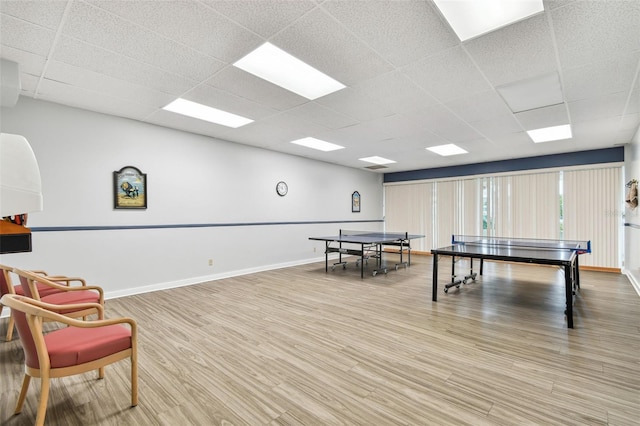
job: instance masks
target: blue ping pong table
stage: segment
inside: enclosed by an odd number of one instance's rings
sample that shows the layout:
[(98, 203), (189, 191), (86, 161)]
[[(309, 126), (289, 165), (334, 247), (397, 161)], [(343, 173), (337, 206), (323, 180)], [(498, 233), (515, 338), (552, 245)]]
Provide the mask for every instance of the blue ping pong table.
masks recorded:
[[(589, 241), (550, 240), (536, 239), (483, 237), (477, 236), (452, 235), (452, 245), (431, 250), (433, 257), (433, 277), (432, 300), (437, 302), (438, 268), (438, 258), (443, 255), (452, 257), (451, 281), (443, 287), (445, 294), (452, 286), (459, 288), (461, 284), (476, 280), (478, 273), (473, 271), (473, 259), (480, 259), (480, 268), (479, 275), (483, 275), (483, 263), (485, 259), (492, 260), (559, 266), (564, 269), (567, 324), (569, 328), (573, 328), (573, 295), (580, 286), (578, 258), (580, 254), (591, 253), (591, 245)], [(455, 272), (456, 258), (470, 258), (470, 273), (459, 279)]]
[[(319, 237), (309, 237), (310, 240), (325, 241), (325, 271), (328, 271), (329, 261), (329, 255), (332, 253), (338, 253), (338, 261), (331, 266), (333, 270), (338, 264), (345, 268), (347, 263), (342, 257), (344, 255), (351, 255), (359, 257), (355, 264), (359, 264), (361, 271), (361, 278), (364, 278), (364, 264), (371, 258), (376, 259), (376, 268), (372, 270), (373, 277), (379, 272), (387, 273), (387, 268), (383, 262), (383, 246), (392, 246), (397, 247), (400, 258), (400, 262), (395, 264), (396, 271), (399, 266), (406, 266), (410, 265), (411, 253), (410, 241), (413, 239), (424, 238), (424, 235), (416, 235), (405, 232), (391, 232), (357, 231), (340, 230), (339, 235)], [(405, 262), (403, 257), (405, 253), (408, 259)]]

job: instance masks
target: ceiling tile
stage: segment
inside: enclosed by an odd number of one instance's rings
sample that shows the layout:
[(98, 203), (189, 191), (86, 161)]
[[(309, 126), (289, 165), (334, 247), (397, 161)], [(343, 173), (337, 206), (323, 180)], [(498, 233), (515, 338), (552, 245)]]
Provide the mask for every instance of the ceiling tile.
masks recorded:
[(424, 1), (375, 1), (357, 2), (340, 0), (336, 1), (330, 0), (320, 5), (353, 32), (370, 47), (387, 60), (397, 67), (411, 63), (422, 57), (436, 53), (455, 46), (459, 44), (459, 40), (442, 20), (439, 15), (429, 3)]
[(511, 115), (504, 115), (479, 121), (469, 122), (470, 126), (474, 128), (477, 132), (487, 138), (492, 139), (496, 137), (521, 132), (523, 129), (520, 123)]
[(515, 117), (525, 130), (531, 130), (560, 125), (571, 124), (567, 110), (567, 106), (564, 104), (550, 106), (522, 112), (515, 114)]
[(4, 0), (0, 2), (0, 13), (5, 14), (33, 24), (53, 30), (57, 30), (61, 22), (67, 3), (66, 1), (23, 1), (25, 0), (18, 1)]
[(269, 38), (291, 24), (317, 5), (314, 2), (306, 0), (287, 1), (277, 0), (203, 0), (203, 2), (240, 25), (260, 35), (265, 38)]
[(140, 120), (155, 110), (154, 108), (112, 97), (104, 94), (51, 80), (43, 79), (40, 84), (38, 92), (38, 98), (64, 104), (74, 107), (86, 109), (91, 108), (92, 111), (100, 112), (106, 114), (136, 119)]
[(414, 111), (406, 114), (411, 119), (423, 122), (430, 131), (450, 142), (454, 143), (483, 138), (480, 134), (450, 111), (443, 106), (440, 105), (424, 109)]
[(224, 126), (178, 114), (173, 113), (162, 109), (158, 109), (144, 118), (145, 122), (174, 129), (182, 130), (187, 132), (204, 135), (225, 140), (229, 140), (228, 136), (234, 129)]
[(460, 46), (428, 57), (403, 68), (403, 72), (417, 84), (440, 101), (445, 102), (489, 90), (491, 87), (464, 50)]
[(270, 41), (277, 46), (310, 65), (346, 85), (351, 86), (362, 80), (372, 78), (383, 73), (391, 71), (392, 66), (371, 49), (322, 10), (316, 8), (273, 37)]
[(205, 82), (210, 85), (220, 90), (230, 92), (260, 104), (279, 110), (286, 110), (308, 102), (308, 99), (305, 98), (255, 76), (236, 67), (227, 67), (210, 79)]
[(3, 47), (6, 46), (45, 57), (49, 54), (55, 38), (55, 31), (50, 30), (4, 14), (0, 15), (0, 26), (2, 33), (1, 42)]
[(630, 90), (635, 77), (640, 59), (640, 50), (627, 55), (611, 57), (599, 62), (593, 62), (585, 65), (569, 69), (563, 72), (566, 98), (569, 101), (573, 101)]
[(312, 101), (311, 101), (286, 111), (291, 115), (310, 122), (332, 129), (337, 129), (353, 125), (359, 122), (356, 119), (335, 111), (331, 109)]
[(300, 120), (296, 117), (285, 113), (280, 113), (242, 127), (234, 130), (229, 136), (232, 140), (256, 146), (266, 147), (283, 142), (287, 143), (305, 137), (317, 134), (325, 130), (323, 126), (314, 125)]
[(628, 98), (628, 94), (624, 92), (621, 92), (610, 95), (606, 95), (601, 97), (595, 97), (588, 99), (571, 102), (568, 104), (572, 123), (598, 119), (616, 117), (620, 120)]
[(550, 12), (552, 17), (560, 62), (564, 67), (575, 67), (596, 61), (602, 61), (610, 57), (640, 49), (640, 2), (634, 0), (628, 1), (613, 1), (577, 1), (569, 4), (565, 7), (554, 9)]
[(624, 141), (617, 140), (613, 140), (621, 130), (621, 120), (617, 117), (610, 118), (607, 117), (580, 122), (573, 126), (573, 135), (575, 139), (594, 145), (600, 145), (603, 143), (624, 143)]
[(96, 88), (99, 88), (98, 92), (105, 96), (117, 98), (134, 103), (140, 103), (152, 108), (158, 108), (164, 106), (176, 98), (173, 95), (150, 89), (144, 86), (134, 84), (102, 74), (56, 61), (51, 61), (46, 71), (45, 78), (65, 84), (71, 85), (84, 90), (96, 92)]
[(495, 91), (491, 90), (471, 95), (448, 102), (445, 105), (452, 111), (462, 119), (468, 122), (474, 122), (488, 120), (497, 117), (506, 115), (511, 116), (511, 112), (503, 100)]
[(156, 90), (177, 95), (184, 93), (197, 83), (185, 77), (170, 73), (128, 57), (94, 46), (84, 43), (72, 38), (63, 36), (59, 41), (52, 59), (100, 73), (135, 84), (144, 85)]
[(76, 38), (85, 42), (123, 55), (154, 66), (166, 71), (172, 72), (199, 81), (208, 78), (224, 66), (222, 62), (155, 33), (149, 31), (102, 9), (79, 2), (74, 2), (63, 30), (64, 34)]
[(496, 86), (549, 73), (557, 70), (556, 60), (551, 32), (545, 14), (540, 14), (471, 40), (463, 44), (471, 57), (489, 81)]
[[(209, 7), (197, 2), (175, 1), (132, 1), (92, 0), (90, 3), (159, 34), (171, 40), (210, 56), (226, 62), (233, 61), (239, 59), (238, 52), (247, 52), (261, 44), (262, 39), (250, 31), (238, 25), (232, 21)], [(213, 27), (217, 31), (210, 31)]]
[(368, 97), (383, 102), (395, 111), (400, 113), (416, 109), (423, 108), (438, 104), (439, 102), (414, 82), (410, 78), (400, 71), (394, 71), (366, 80), (353, 88), (362, 93)]
[(201, 85), (196, 87), (182, 96), (185, 99), (202, 104), (228, 112), (246, 117), (255, 120), (263, 119), (270, 116), (276, 115), (279, 111), (251, 101), (235, 94), (220, 90), (208, 85)]

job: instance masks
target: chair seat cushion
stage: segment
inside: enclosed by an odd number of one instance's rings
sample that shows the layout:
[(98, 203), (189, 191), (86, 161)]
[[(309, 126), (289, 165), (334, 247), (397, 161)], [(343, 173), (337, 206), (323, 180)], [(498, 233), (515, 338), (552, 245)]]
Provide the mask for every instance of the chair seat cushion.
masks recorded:
[[(80, 303), (100, 303), (100, 295), (96, 292), (88, 290), (77, 290), (75, 291), (66, 291), (49, 295), (45, 297), (41, 297), (42, 302), (60, 305), (64, 305)], [(66, 313), (68, 312), (62, 311), (59, 313)]]
[(82, 364), (131, 348), (131, 333), (129, 328), (119, 325), (111, 325), (102, 327), (88, 328), (69, 327), (50, 332), (44, 336), (52, 368), (59, 368)]

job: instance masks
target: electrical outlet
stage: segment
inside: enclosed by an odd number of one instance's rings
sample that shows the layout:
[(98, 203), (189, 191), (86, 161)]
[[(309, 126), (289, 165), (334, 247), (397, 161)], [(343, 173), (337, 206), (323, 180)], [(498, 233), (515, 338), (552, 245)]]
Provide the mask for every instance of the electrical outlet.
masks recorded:
[(213, 259), (209, 259), (208, 261), (208, 265), (211, 266), (213, 266)]
[(313, 250), (314, 254), (316, 251), (316, 247), (314, 247)]

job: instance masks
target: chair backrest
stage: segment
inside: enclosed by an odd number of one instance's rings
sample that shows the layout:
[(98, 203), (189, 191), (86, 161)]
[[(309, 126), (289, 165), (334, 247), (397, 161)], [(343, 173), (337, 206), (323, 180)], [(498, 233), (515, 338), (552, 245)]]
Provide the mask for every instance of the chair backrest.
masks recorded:
[(13, 268), (13, 273), (18, 275), (24, 294), (24, 295), (36, 300), (40, 300), (41, 296), (38, 289), (38, 283), (43, 283), (52, 282), (46, 279), (46, 277), (41, 274), (30, 272), (32, 271), (27, 271), (16, 268)]
[(6, 294), (14, 294), (15, 292), (12, 283), (10, 275), (9, 275), (13, 268), (0, 264), (0, 297)]
[(40, 298), (39, 294), (33, 294), (29, 285), (29, 278), (23, 275), (18, 274), (19, 279), (23, 290), (25, 295), (33, 299), (39, 300)]
[(46, 348), (42, 331), (42, 315), (38, 315), (45, 310), (32, 303), (36, 301), (27, 297), (13, 294), (4, 294), (0, 300), (0, 303), (11, 308), (25, 355), (25, 364), (31, 368), (39, 369), (41, 365), (40, 356), (46, 357), (45, 363), (48, 359), (48, 354), (45, 354)]

